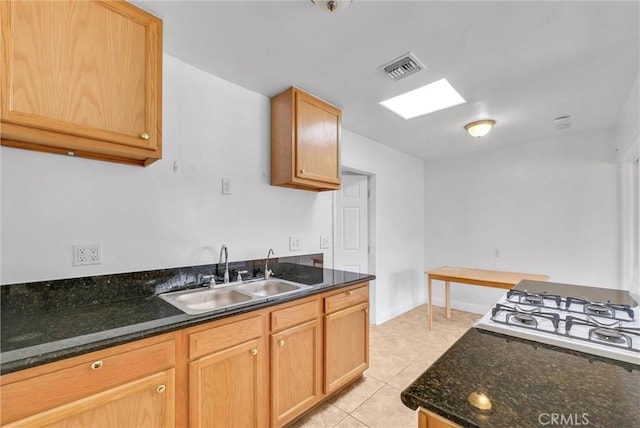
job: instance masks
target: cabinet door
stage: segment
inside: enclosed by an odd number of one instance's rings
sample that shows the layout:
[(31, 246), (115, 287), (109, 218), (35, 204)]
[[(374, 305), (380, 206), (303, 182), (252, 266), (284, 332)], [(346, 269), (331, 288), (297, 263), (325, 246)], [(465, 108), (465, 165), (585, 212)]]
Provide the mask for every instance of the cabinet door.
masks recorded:
[(418, 427), (421, 428), (459, 428), (460, 426), (442, 417), (423, 408), (420, 408), (418, 415), (419, 420)]
[(282, 331), (271, 336), (271, 410), (272, 426), (282, 426), (301, 414), (315, 404), (321, 398), (322, 348), (322, 342), (321, 325), (319, 320), (314, 320)]
[(341, 114), (339, 110), (301, 91), (296, 91), (296, 152), (296, 177), (304, 179), (339, 185), (339, 143), (340, 121)]
[(7, 425), (7, 427), (67, 427), (71, 426), (90, 427), (171, 427), (175, 426), (174, 405), (175, 401), (174, 392), (174, 368), (123, 385), (29, 417)]
[(263, 384), (265, 374), (264, 365), (265, 357), (262, 343), (262, 339), (254, 339), (198, 359), (190, 363), (189, 372), (189, 397), (190, 409), (189, 426), (194, 427), (255, 427), (264, 425), (265, 412)]
[[(3, 38), (1, 109), (1, 119), (7, 126), (2, 137), (49, 145), (65, 145), (61, 140), (49, 136), (41, 131), (92, 139), (85, 144), (99, 146), (103, 141), (140, 149), (155, 150), (160, 148), (161, 82), (161, 21), (130, 4), (118, 1), (6, 1), (0, 5)], [(25, 135), (15, 135), (25, 131)]]
[(368, 303), (362, 303), (325, 316), (325, 393), (331, 393), (358, 377), (368, 368), (369, 360), (369, 334)]

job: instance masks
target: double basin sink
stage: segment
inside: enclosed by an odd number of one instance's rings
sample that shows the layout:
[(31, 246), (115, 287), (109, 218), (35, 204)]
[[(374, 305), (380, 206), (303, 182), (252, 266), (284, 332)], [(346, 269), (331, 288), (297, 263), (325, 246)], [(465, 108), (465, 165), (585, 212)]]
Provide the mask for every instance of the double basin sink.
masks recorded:
[(162, 294), (159, 297), (188, 314), (199, 314), (213, 311), (227, 309), (247, 304), (251, 304), (292, 294), (311, 288), (307, 285), (279, 279), (268, 279), (233, 285), (229, 285), (218, 288), (210, 288), (191, 290)]

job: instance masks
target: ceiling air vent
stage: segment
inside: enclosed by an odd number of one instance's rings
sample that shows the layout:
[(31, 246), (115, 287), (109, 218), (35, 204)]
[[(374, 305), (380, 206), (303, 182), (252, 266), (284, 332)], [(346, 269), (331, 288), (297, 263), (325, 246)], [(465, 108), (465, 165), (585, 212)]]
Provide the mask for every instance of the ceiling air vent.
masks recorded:
[(405, 54), (387, 64), (380, 67), (389, 77), (396, 81), (415, 73), (426, 67), (419, 61), (413, 53), (409, 52)]

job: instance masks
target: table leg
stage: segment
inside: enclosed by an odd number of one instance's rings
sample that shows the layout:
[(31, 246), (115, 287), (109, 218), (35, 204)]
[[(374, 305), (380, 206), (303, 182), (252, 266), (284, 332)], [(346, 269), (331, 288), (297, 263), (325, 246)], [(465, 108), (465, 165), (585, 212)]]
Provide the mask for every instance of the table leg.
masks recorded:
[(432, 331), (433, 318), (432, 297), (432, 280), (429, 274), (428, 279), (428, 329)]
[(446, 319), (450, 319), (451, 317), (450, 296), (450, 285), (449, 281), (445, 281), (445, 295), (446, 293), (445, 300), (445, 309)]

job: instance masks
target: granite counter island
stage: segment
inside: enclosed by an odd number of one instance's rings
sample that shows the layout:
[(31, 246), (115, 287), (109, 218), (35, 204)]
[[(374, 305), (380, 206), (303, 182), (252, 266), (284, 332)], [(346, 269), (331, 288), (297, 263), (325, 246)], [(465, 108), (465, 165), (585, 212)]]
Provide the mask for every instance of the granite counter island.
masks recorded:
[[(640, 427), (640, 366), (478, 329), (473, 327), (402, 393), (400, 397), (406, 406), (414, 410), (421, 408), (463, 427), (506, 427), (581, 426), (611, 428)], [(492, 408), (488, 411), (477, 410), (468, 401), (469, 393), (481, 392), (490, 398)]]

